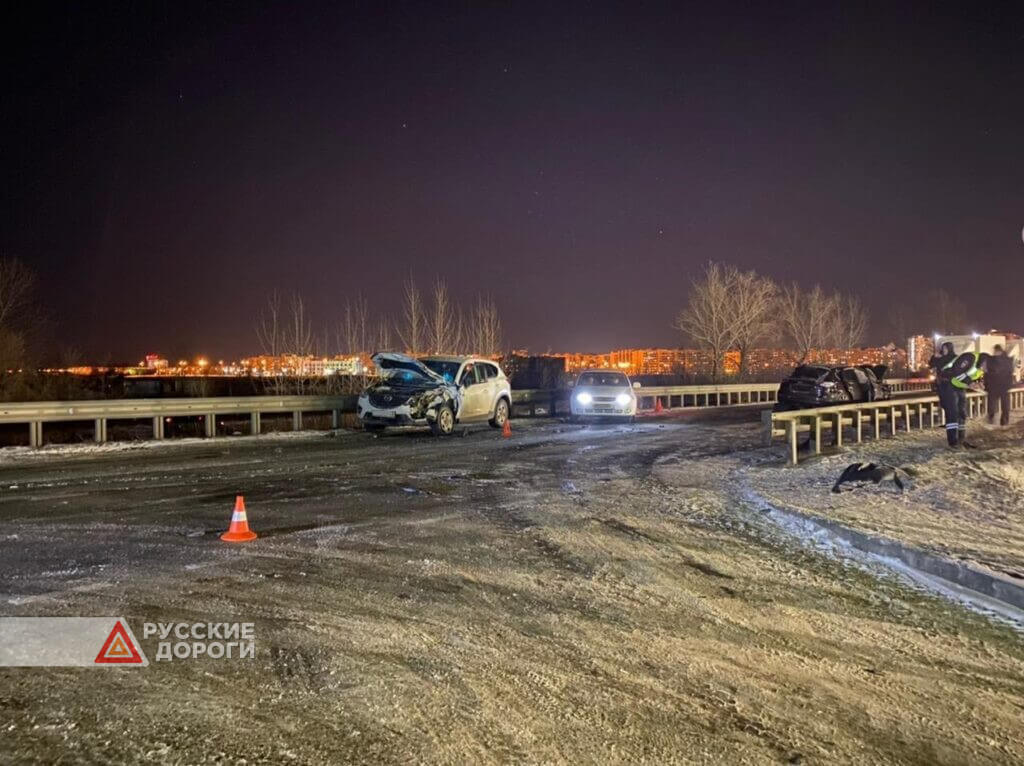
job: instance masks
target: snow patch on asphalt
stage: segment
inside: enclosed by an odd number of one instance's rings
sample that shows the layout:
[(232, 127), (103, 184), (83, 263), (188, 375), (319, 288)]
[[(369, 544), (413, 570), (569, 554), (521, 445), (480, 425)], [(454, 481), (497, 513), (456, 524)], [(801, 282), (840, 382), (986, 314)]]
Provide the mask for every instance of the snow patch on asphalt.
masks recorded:
[[(40, 448), (21, 446), (0, 448), (0, 464), (46, 459), (59, 457), (91, 456), (201, 445), (209, 446), (240, 442), (252, 443), (258, 441), (286, 441), (300, 439), (324, 438), (330, 435), (354, 434), (358, 432), (304, 430), (291, 432), (278, 432), (256, 435), (224, 436), (213, 439), (193, 437), (161, 440), (124, 441), (102, 443), (60, 444), (46, 445)], [(17, 485), (9, 488), (14, 489)]]

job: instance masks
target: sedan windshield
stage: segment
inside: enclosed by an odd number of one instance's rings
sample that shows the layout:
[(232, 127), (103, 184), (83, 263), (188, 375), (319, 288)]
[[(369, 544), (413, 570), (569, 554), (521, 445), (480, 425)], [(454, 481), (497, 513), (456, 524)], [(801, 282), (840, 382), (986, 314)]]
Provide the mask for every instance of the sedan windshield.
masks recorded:
[(447, 382), (452, 383), (455, 381), (461, 363), (457, 361), (450, 361), (431, 359), (420, 359), (421, 362), (432, 371), (444, 378)]
[(576, 383), (577, 387), (583, 386), (590, 387), (628, 387), (629, 384), (626, 376), (620, 373), (609, 372), (607, 373), (585, 373), (581, 375)]

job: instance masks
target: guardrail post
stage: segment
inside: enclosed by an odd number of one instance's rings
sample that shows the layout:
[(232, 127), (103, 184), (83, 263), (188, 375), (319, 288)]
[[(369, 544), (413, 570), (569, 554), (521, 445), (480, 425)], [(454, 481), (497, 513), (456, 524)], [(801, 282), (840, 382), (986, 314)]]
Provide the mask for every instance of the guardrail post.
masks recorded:
[(854, 414), (854, 422), (856, 433), (856, 443), (862, 443), (863, 410), (857, 409)]
[(890, 435), (895, 436), (897, 432), (896, 419), (896, 406), (891, 406), (888, 413), (890, 426)]
[(832, 441), (834, 446), (838, 447), (842, 447), (842, 429), (843, 427), (842, 422), (843, 420), (842, 411), (835, 413), (833, 421), (833, 437)]
[(872, 410), (873, 432), (873, 437), (876, 441), (880, 439), (880, 422), (881, 408), (877, 407)]
[(302, 430), (302, 411), (293, 411), (292, 415), (293, 425), (293, 430), (298, 431)]
[(212, 438), (216, 436), (216, 427), (215, 416), (213, 413), (209, 413), (204, 416), (205, 436), (208, 438)]
[(29, 424), (29, 439), (30, 447), (37, 448), (43, 446), (42, 423), (41, 421), (31, 421)]
[(153, 439), (160, 440), (164, 438), (164, 423), (163, 416), (152, 416)]
[(261, 417), (259, 411), (252, 411), (250, 414), (250, 433), (253, 435), (259, 435), (261, 431)]
[(94, 421), (94, 443), (105, 443), (107, 440), (107, 420), (104, 418), (96, 418)]
[(340, 428), (341, 424), (341, 411), (335, 408), (332, 412), (332, 429), (336, 430)]
[(904, 417), (905, 431), (910, 432), (911, 428), (910, 409), (909, 405), (904, 404)]
[(821, 452), (821, 443), (822, 419), (820, 415), (814, 415), (813, 420), (812, 432), (814, 443), (814, 454), (819, 455)]
[(790, 463), (795, 466), (798, 462), (798, 454), (797, 423), (796, 419), (788, 419), (786, 422), (786, 435), (788, 448), (790, 456)]

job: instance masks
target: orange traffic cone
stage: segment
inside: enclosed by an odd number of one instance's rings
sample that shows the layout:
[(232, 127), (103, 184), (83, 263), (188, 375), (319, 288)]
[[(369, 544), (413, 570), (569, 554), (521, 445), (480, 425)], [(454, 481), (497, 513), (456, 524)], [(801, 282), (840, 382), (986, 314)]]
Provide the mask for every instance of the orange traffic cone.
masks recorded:
[(228, 531), (221, 535), (221, 540), (231, 542), (244, 542), (253, 540), (257, 538), (257, 534), (249, 529), (243, 495), (238, 495)]
[(512, 433), (509, 419), (506, 418), (503, 427), (502, 431), (502, 435), (504, 438), (508, 438), (512, 436)]
[(657, 414), (663, 412), (663, 407), (661, 402), (660, 397), (655, 397), (655, 405), (654, 412)]

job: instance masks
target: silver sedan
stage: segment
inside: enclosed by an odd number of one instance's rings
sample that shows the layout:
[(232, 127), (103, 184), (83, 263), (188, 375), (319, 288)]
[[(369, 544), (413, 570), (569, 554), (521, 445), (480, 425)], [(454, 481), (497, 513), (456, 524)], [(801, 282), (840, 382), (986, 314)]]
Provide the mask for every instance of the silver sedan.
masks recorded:
[(574, 419), (591, 418), (627, 418), (632, 420), (636, 414), (637, 400), (635, 389), (641, 387), (639, 383), (632, 383), (624, 373), (612, 370), (588, 370), (580, 373), (574, 385), (571, 395), (571, 412)]

